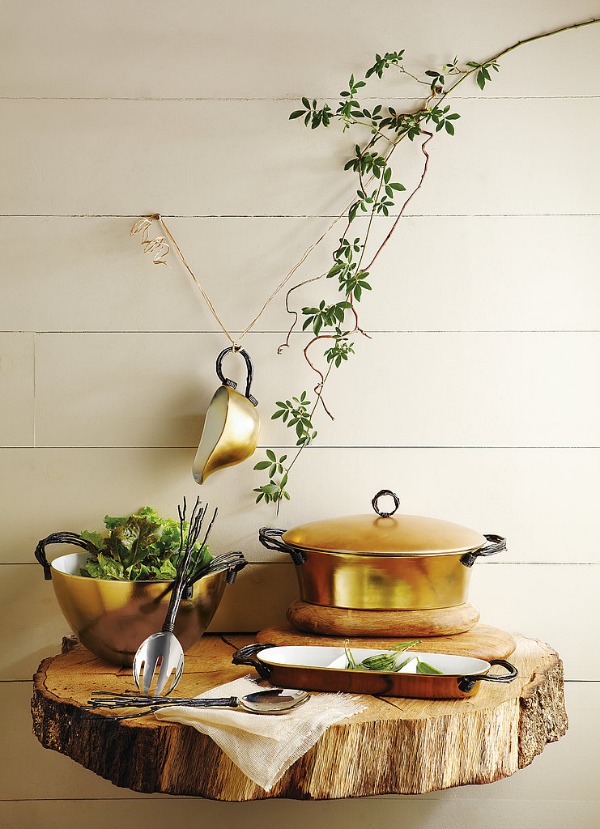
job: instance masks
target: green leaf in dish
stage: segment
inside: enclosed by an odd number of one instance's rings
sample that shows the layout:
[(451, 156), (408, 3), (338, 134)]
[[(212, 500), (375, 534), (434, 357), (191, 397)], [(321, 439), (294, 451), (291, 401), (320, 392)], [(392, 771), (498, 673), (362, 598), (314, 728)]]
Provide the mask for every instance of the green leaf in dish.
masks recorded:
[(443, 672), (426, 662), (418, 659), (417, 664), (417, 673), (424, 675), (442, 675)]

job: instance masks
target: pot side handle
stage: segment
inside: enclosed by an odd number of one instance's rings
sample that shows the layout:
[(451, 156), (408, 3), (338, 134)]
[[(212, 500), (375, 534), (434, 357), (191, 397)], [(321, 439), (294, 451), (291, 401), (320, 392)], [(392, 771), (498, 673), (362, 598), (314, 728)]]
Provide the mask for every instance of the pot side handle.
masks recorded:
[(262, 679), (269, 679), (271, 672), (270, 666), (260, 662), (256, 657), (259, 652), (265, 649), (275, 647), (272, 643), (253, 643), (242, 647), (234, 652), (232, 656), (232, 663), (238, 665), (244, 665), (252, 667), (256, 670)]
[(498, 535), (489, 534), (484, 535), (488, 543), (476, 550), (465, 553), (460, 559), (461, 563), (467, 567), (471, 567), (478, 557), (492, 555), (500, 552), (506, 549), (506, 539)]
[(501, 675), (491, 675), (487, 674), (469, 675), (459, 678), (458, 683), (459, 691), (468, 692), (472, 689), (476, 682), (481, 680), (486, 681), (500, 683), (507, 683), (511, 682), (517, 677), (519, 672), (516, 667), (506, 660), (500, 659), (493, 659), (488, 663), (492, 666), (497, 665), (506, 669), (509, 673)]
[(68, 543), (79, 547), (83, 549), (87, 552), (92, 552), (92, 546), (81, 536), (72, 532), (65, 531), (54, 533), (39, 541), (34, 552), (35, 557), (43, 568), (45, 580), (52, 580), (51, 568), (46, 555), (46, 545), (56, 543)]
[(282, 540), (282, 536), (285, 530), (264, 527), (259, 530), (259, 541), (268, 549), (275, 550), (289, 554), (296, 565), (301, 565), (305, 563), (306, 557), (302, 551), (287, 544)]

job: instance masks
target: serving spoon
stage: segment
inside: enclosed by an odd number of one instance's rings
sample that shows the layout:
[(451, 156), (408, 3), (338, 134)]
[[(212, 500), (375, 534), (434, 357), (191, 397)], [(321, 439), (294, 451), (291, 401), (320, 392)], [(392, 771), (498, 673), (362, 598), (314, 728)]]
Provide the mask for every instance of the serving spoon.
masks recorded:
[(170, 693), (180, 681), (184, 666), (184, 652), (181, 644), (173, 632), (177, 613), (186, 588), (201, 576), (209, 572), (210, 564), (193, 574), (197, 558), (205, 546), (217, 513), (216, 509), (197, 552), (194, 554), (194, 546), (200, 535), (204, 518), (208, 509), (208, 503), (204, 507), (198, 497), (190, 519), (187, 537), (184, 544), (184, 534), (186, 502), (184, 497), (183, 508), (178, 507), (181, 543), (180, 552), (181, 557), (177, 567), (176, 576), (173, 582), (171, 596), (162, 630), (147, 637), (140, 645), (134, 657), (132, 668), (133, 676), (137, 688), (143, 690), (144, 694), (149, 695), (154, 682), (154, 693), (158, 696), (167, 689), (166, 693)]
[(145, 709), (135, 713), (110, 716), (114, 721), (141, 717), (165, 707), (180, 706), (194, 708), (225, 708), (238, 709), (255, 714), (284, 714), (304, 704), (310, 697), (309, 692), (292, 689), (279, 689), (275, 688), (251, 693), (242, 697), (208, 698), (191, 698), (151, 697), (131, 692), (120, 695), (102, 691), (92, 692), (93, 696), (85, 707), (87, 710), (106, 709), (140, 708)]

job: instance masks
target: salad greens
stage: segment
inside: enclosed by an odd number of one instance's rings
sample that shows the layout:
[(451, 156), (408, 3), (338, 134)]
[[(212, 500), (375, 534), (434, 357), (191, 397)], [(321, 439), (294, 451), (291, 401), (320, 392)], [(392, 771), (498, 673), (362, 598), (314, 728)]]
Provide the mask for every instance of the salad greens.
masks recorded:
[[(183, 522), (183, 540), (181, 536), (179, 521), (169, 518), (162, 518), (152, 507), (143, 507), (135, 513), (124, 517), (105, 516), (104, 522), (108, 532), (104, 535), (98, 532), (84, 531), (80, 535), (91, 547), (91, 555), (84, 568), (80, 570), (80, 575), (94, 578), (123, 581), (142, 580), (170, 580), (175, 577), (177, 565), (189, 531), (189, 522)], [(201, 550), (198, 565), (206, 564), (212, 558), (206, 544)], [(199, 545), (195, 545), (194, 552), (199, 551)]]
[[(357, 663), (349, 647), (345, 643), (344, 650), (347, 661), (347, 670), (364, 670), (397, 672), (406, 665), (413, 656), (404, 657), (404, 651), (419, 644), (421, 640), (412, 640), (397, 645), (385, 652), (368, 657)], [(416, 671), (420, 674), (427, 675), (443, 674), (436, 668), (417, 657)]]

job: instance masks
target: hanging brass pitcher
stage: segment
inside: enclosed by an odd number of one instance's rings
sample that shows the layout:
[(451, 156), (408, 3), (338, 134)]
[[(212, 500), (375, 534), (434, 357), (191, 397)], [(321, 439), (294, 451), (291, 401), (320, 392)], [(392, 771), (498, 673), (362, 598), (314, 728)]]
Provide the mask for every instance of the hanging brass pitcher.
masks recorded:
[[(253, 454), (257, 446), (259, 431), (259, 416), (256, 409), (257, 401), (249, 392), (253, 377), (253, 368), (251, 360), (247, 352), (241, 348), (228, 347), (219, 354), (216, 363), (216, 373), (222, 384), (215, 393), (207, 411), (200, 441), (193, 465), (193, 477), (198, 484), (203, 484), (208, 476), (217, 470), (237, 464), (245, 460)], [(223, 357), (232, 352), (241, 355), (246, 362), (247, 372), (246, 388), (244, 394), (236, 391), (237, 384), (223, 375), (222, 368)]]

